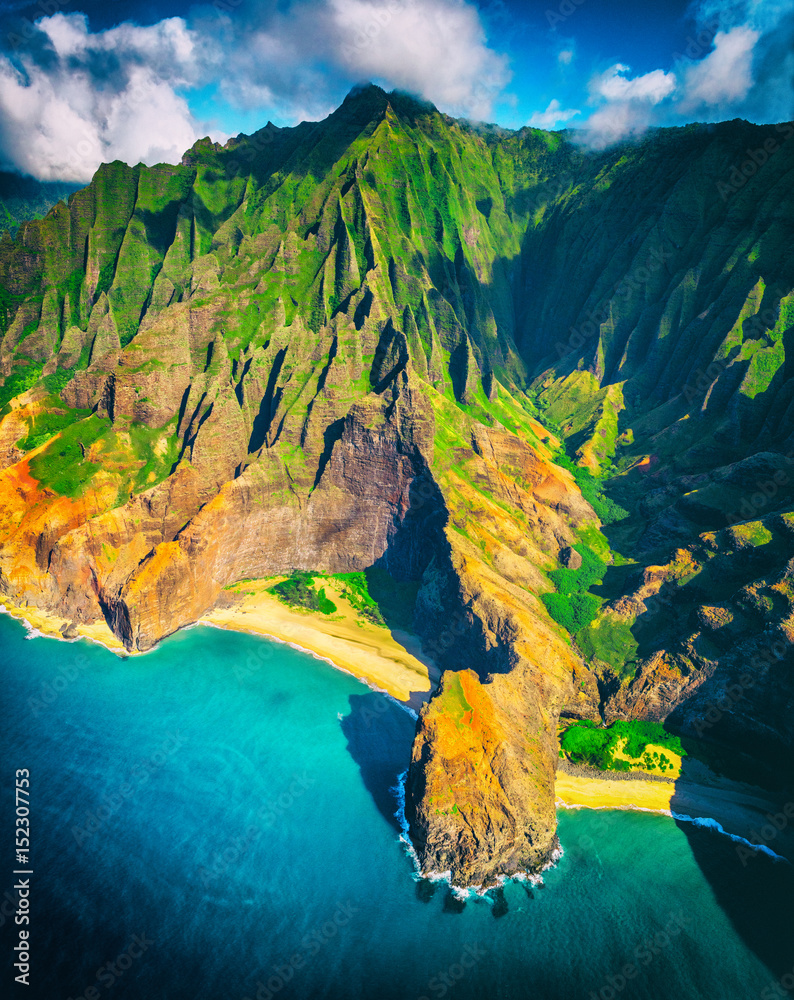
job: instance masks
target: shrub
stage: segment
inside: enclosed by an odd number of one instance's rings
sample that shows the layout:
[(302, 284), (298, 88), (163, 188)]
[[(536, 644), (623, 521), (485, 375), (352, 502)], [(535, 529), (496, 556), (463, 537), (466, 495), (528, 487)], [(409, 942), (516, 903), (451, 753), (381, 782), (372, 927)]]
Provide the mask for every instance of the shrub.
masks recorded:
[[(643, 720), (634, 720), (630, 721), (616, 721), (609, 728), (619, 736), (626, 738), (625, 752), (627, 756), (638, 758), (643, 754), (649, 744), (665, 747), (680, 756), (684, 756), (686, 752), (679, 737), (667, 731), (662, 724)], [(670, 763), (663, 753), (662, 757)]]
[(363, 616), (376, 624), (381, 625), (385, 624), (383, 616), (377, 603), (370, 594), (367, 577), (364, 572), (354, 572), (343, 574), (337, 574), (336, 578), (343, 584), (343, 595), (356, 610), (360, 612)]
[(314, 573), (299, 571), (287, 579), (273, 586), (269, 591), (285, 603), (295, 606), (302, 607), (325, 614), (333, 614), (337, 609), (336, 605), (326, 596), (324, 587), (318, 592), (313, 588)]
[[(661, 724), (639, 720), (614, 722), (607, 728), (601, 728), (591, 721), (584, 720), (573, 723), (565, 732), (560, 741), (562, 750), (574, 761), (590, 764), (603, 770), (628, 771), (632, 766), (631, 762), (613, 758), (620, 740), (625, 740), (622, 753), (626, 756), (642, 762), (645, 767), (651, 768), (654, 762), (647, 748), (649, 744), (662, 745), (680, 756), (686, 756), (686, 751), (678, 737), (666, 731)], [(663, 752), (657, 764), (663, 772), (673, 768), (673, 763)]]
[(332, 614), (337, 611), (337, 607), (326, 595), (325, 588), (321, 588), (317, 595), (317, 600), (318, 610), (323, 614)]
[(555, 593), (541, 595), (541, 599), (553, 619), (571, 634), (575, 634), (593, 621), (600, 605), (599, 601), (595, 596), (584, 593), (577, 593), (568, 595)]
[(611, 738), (608, 730), (601, 729), (591, 722), (587, 720), (575, 723), (566, 730), (561, 741), (561, 746), (564, 752), (575, 762), (586, 763), (604, 770), (609, 768), (612, 762), (612, 753), (610, 748)]

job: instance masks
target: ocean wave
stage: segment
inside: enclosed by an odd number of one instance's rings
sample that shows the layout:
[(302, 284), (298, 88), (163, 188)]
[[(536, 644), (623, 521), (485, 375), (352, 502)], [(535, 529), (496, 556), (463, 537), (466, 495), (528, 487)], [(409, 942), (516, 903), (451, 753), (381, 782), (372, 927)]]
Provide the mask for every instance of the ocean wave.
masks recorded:
[[(407, 769), (397, 776), (397, 784), (390, 789), (397, 802), (397, 808), (394, 814), (401, 828), (399, 839), (414, 868), (413, 877), (415, 881), (424, 880), (435, 882), (447, 882), (456, 898), (463, 900), (473, 897), (484, 897), (494, 888), (500, 888), (509, 882), (529, 882), (535, 886), (543, 883), (542, 873), (518, 872), (510, 875), (497, 875), (497, 886), (483, 889), (482, 885), (462, 886), (453, 883), (451, 871), (440, 872), (434, 871), (423, 872), (418, 856), (409, 836), (409, 825), (405, 814)], [(549, 860), (540, 871), (544, 872), (556, 866), (565, 851), (559, 841), (557, 847), (553, 850)]]
[[(22, 624), (26, 631), (25, 639), (29, 640), (37, 638), (44, 638), (70, 644), (82, 641), (87, 641), (102, 647), (121, 659), (125, 658), (130, 654), (125, 651), (120, 651), (116, 648), (110, 646), (101, 640), (92, 636), (81, 634), (68, 638), (55, 630), (44, 632), (33, 626), (20, 609), (20, 615), (12, 613), (4, 604), (0, 604), (0, 614), (5, 614)], [(137, 651), (135, 655), (144, 655), (144, 653)]]
[(405, 785), (407, 779), (408, 769), (398, 775), (396, 785), (389, 790), (395, 796), (397, 803), (397, 808), (394, 815), (398, 822), (402, 831), (399, 839), (403, 846), (415, 869), (414, 878), (421, 878), (421, 864), (409, 836), (409, 825), (405, 815), (406, 794)]
[(643, 812), (666, 816), (680, 822), (687, 822), (699, 827), (711, 830), (713, 832), (727, 837), (734, 842), (744, 844), (756, 851), (762, 852), (770, 857), (775, 861), (781, 861), (791, 865), (789, 859), (777, 854), (765, 845), (758, 845), (738, 835), (728, 832), (717, 820), (710, 817), (692, 817), (687, 814), (677, 813), (669, 809), (654, 809), (632, 805), (617, 805), (597, 806), (581, 804), (567, 804), (557, 798), (556, 805), (567, 810), (588, 809), (595, 811), (620, 811)]
[(776, 861), (792, 864), (788, 859), (776, 853), (765, 845), (755, 844), (751, 841), (738, 835), (727, 832), (718, 821), (709, 817), (692, 817), (688, 815), (671, 812), (671, 817), (678, 821), (691, 823), (696, 826), (708, 829), (725, 836), (734, 842), (741, 843), (758, 852), (764, 853)]

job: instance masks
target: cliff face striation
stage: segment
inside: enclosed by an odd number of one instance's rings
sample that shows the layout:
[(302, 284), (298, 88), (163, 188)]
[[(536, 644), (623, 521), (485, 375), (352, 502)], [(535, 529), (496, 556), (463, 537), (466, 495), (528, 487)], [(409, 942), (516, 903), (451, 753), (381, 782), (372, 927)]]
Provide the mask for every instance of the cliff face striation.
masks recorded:
[[(202, 139), (177, 166), (103, 165), (88, 186), (0, 243), (0, 592), (78, 622), (108, 621), (129, 649), (143, 650), (202, 615), (236, 581), (304, 570), (343, 572), (376, 567), (417, 589), (413, 623), (446, 672), (438, 693), (422, 712), (408, 778), (406, 812), (422, 866), (472, 885), (545, 864), (555, 848), (554, 785), (559, 715), (697, 719), (697, 699), (732, 676), (733, 633), (752, 644), (771, 622), (788, 635), (788, 561), (794, 554), (784, 515), (791, 502), (786, 455), (794, 453), (786, 347), (794, 330), (790, 128), (732, 123), (660, 131), (635, 144), (591, 155), (559, 134), (459, 123), (410, 98), (371, 87), (356, 91), (326, 121), (238, 136), (222, 147)], [(791, 740), (784, 719), (764, 715), (785, 680), (771, 669), (750, 710), (732, 712), (733, 733), (762, 730), (769, 745)], [(779, 147), (761, 172), (727, 197), (721, 179), (769, 132)], [(758, 518), (774, 538), (774, 560), (751, 557), (729, 531)], [(706, 566), (730, 567), (731, 593), (699, 599), (689, 582)], [(753, 484), (776, 474), (774, 499), (758, 513)], [(676, 615), (659, 628), (652, 606), (675, 590)]]

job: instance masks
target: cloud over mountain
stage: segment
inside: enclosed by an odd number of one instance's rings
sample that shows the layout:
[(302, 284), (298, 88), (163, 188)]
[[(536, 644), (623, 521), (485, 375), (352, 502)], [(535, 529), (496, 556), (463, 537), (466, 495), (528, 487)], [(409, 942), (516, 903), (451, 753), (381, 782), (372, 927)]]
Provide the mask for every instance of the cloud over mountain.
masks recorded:
[(25, 46), (0, 55), (0, 151), (4, 165), (46, 179), (88, 180), (101, 161), (117, 158), (132, 162), (174, 161), (202, 134), (223, 138), (222, 132), (199, 120), (188, 104), (193, 93), (212, 87), (224, 102), (242, 109), (267, 108), (289, 121), (322, 117), (336, 105), (351, 83), (370, 79), (422, 95), (455, 115), (486, 118), (510, 76), (506, 58), (490, 49), (476, 6), (464, 0), (304, 0), (287, 5), (243, 6), (238, 0), (220, 0), (213, 6), (194, 7), (189, 20), (175, 16), (145, 28), (129, 23), (93, 32), (83, 13), (59, 13), (39, 19)]
[(590, 79), (590, 105), (594, 108), (584, 127), (583, 141), (600, 148), (656, 125), (676, 125), (688, 121), (718, 121), (737, 117), (755, 121), (779, 121), (794, 118), (794, 12), (790, 2), (742, 0), (727, 4), (705, 0), (690, 7), (696, 26), (683, 52), (672, 54), (671, 65), (631, 78), (629, 66), (618, 62)]

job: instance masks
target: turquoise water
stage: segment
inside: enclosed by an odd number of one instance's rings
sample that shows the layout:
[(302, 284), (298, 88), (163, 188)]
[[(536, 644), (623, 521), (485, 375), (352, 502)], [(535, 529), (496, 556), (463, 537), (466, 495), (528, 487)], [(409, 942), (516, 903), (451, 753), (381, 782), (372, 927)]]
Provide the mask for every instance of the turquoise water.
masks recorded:
[[(3, 730), (3, 890), (13, 885), (11, 781), (16, 767), (31, 770), (32, 865), (32, 985), (12, 993), (37, 998), (228, 1000), (283, 998), (542, 998), (746, 999), (760, 995), (775, 978), (724, 901), (738, 898), (755, 927), (770, 915), (741, 888), (748, 880), (728, 839), (651, 814), (579, 810), (560, 813), (560, 837), (566, 853), (539, 888), (513, 883), (494, 896), (462, 903), (442, 884), (416, 882), (397, 825), (392, 787), (408, 762), (415, 721), (403, 709), (320, 660), (274, 642), (203, 627), (181, 632), (144, 657), (121, 659), (93, 644), (26, 637), (22, 625), (1, 615)], [(5, 996), (17, 929), (5, 910), (1, 917)]]

